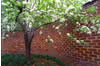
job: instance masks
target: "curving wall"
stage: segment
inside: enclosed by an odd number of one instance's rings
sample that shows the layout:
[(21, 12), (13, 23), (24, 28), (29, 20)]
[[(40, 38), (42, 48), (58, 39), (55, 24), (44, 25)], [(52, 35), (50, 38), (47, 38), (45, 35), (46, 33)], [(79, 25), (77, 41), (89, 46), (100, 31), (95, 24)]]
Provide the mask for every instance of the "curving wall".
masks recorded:
[[(47, 55), (54, 56), (60, 59), (66, 63), (70, 64), (74, 64), (75, 65), (76, 63), (76, 66), (81, 65), (87, 64), (87, 66), (89, 65), (100, 64), (100, 35), (95, 34), (95, 33), (91, 35), (83, 34), (79, 34), (77, 31), (76, 37), (77, 37), (82, 40), (84, 40), (90, 44), (89, 46), (81, 45), (83, 44), (78, 44), (74, 42), (74, 44), (72, 44), (72, 41), (68, 38), (66, 37), (66, 33), (70, 33), (74, 31), (72, 31), (75, 26), (71, 23), (66, 22), (64, 22), (69, 24), (67, 25), (63, 24), (60, 31), (58, 32), (54, 27), (54, 26), (58, 26), (60, 24), (55, 23), (53, 24), (49, 24), (42, 27), (44, 28), (39, 28), (35, 33), (33, 40), (32, 39), (31, 52), (33, 54), (38, 54)], [(2, 53), (25, 53), (24, 40), (23, 36), (24, 37), (23, 33), (24, 32), (18, 31), (16, 32), (12, 34), (13, 33), (7, 33), (9, 34), (9, 38), (6, 40), (2, 40)], [(44, 40), (46, 39), (48, 35), (52, 38), (54, 42), (53, 43), (49, 43)], [(44, 32), (40, 35), (40, 31)]]
[[(57, 22), (53, 24), (44, 25), (43, 28), (39, 28), (35, 33), (34, 37), (32, 41), (31, 48), (31, 53), (34, 54), (38, 54), (54, 56), (60, 59), (66, 63), (71, 64), (71, 66), (100, 66), (100, 35), (94, 33), (91, 35), (84, 34), (80, 34), (79, 32), (76, 33), (76, 37), (78, 37), (78, 38), (87, 42), (91, 45), (87, 46), (80, 44), (78, 44), (74, 42), (74, 45), (72, 42), (69, 38), (66, 37), (66, 33), (70, 33), (72, 32), (73, 34), (73, 28), (76, 26), (71, 23), (66, 21), (65, 24), (63, 24), (60, 31), (56, 30), (55, 27), (56, 26), (58, 26), (58, 23)], [(16, 32), (12, 34), (13, 33), (7, 33), (9, 34), (9, 38), (5, 40), (0, 41), (3, 42), (1, 43), (2, 49), (2, 53), (25, 53), (24, 39), (23, 36), (24, 38), (24, 33), (21, 31), (16, 31)], [(53, 43), (49, 43), (44, 40), (48, 37), (48, 35), (52, 38), (54, 42)], [(100, 0), (98, 0), (97, 5), (98, 9), (97, 7), (97, 12), (99, 15), (100, 11)], [(40, 31), (44, 32), (40, 35)], [(67, 26), (66, 24), (67, 22)]]

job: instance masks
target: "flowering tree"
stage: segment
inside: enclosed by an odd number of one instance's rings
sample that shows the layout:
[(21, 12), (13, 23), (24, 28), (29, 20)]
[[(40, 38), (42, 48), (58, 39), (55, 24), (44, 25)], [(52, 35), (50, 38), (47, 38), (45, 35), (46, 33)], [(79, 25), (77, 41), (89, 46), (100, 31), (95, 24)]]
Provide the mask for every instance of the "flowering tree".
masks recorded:
[[(60, 25), (61, 27), (65, 20), (68, 20), (73, 23), (76, 24), (76, 29), (75, 27), (74, 31), (78, 31), (85, 32), (89, 34), (94, 31), (97, 31), (95, 32), (100, 33), (98, 30), (100, 30), (100, 24), (99, 25), (96, 23), (100, 23), (100, 19), (99, 20), (100, 16), (99, 15), (95, 16), (94, 17), (91, 13), (90, 15), (87, 14), (88, 12), (95, 13), (96, 8), (95, 6), (88, 8), (90, 9), (84, 10), (83, 11), (82, 4), (86, 2), (86, 0), (7, 0), (9, 1), (5, 0), (2, 0), (2, 28), (3, 26), (2, 31), (5, 35), (6, 30), (7, 32), (9, 28), (14, 28), (14, 24), (16, 27), (16, 23), (20, 24), (24, 31), (24, 35), (25, 45), (27, 61), (31, 62), (29, 61), (31, 60), (30, 53), (30, 48), (32, 39), (34, 35), (35, 30), (45, 24), (56, 22), (56, 21), (60, 23), (55, 29), (59, 30), (60, 27)], [(67, 33), (68, 37), (74, 39), (76, 41), (70, 33)], [(90, 22), (94, 25), (90, 27), (87, 26), (89, 23)], [(9, 24), (13, 24), (12, 26), (9, 27)], [(49, 38), (46, 40), (47, 42), (50, 37), (47, 37)], [(5, 24), (7, 27), (4, 26)], [(84, 25), (79, 25), (82, 24)], [(40, 34), (42, 33), (41, 31)], [(51, 41), (53, 41), (52, 39)]]

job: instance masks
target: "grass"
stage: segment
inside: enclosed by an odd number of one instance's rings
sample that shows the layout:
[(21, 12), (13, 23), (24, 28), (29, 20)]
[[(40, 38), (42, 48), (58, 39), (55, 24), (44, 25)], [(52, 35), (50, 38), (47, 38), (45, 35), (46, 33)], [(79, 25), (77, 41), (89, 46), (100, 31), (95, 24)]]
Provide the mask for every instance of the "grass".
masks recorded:
[(33, 60), (31, 61), (29, 65), (26, 64), (26, 58), (24, 54), (3, 54), (1, 57), (1, 66), (70, 66), (67, 64), (65, 65), (63, 62), (56, 58), (51, 56), (45, 55), (47, 56), (41, 55), (31, 55)]

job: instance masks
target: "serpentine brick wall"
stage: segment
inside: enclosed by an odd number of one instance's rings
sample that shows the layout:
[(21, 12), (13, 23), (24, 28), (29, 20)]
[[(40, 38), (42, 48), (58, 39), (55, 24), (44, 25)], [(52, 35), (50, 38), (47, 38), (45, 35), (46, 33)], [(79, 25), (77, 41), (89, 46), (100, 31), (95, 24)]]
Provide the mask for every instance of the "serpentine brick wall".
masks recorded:
[[(87, 63), (89, 64), (93, 63), (98, 64), (100, 64), (100, 35), (94, 34), (90, 35), (84, 34), (79, 34), (77, 33), (76, 35), (79, 39), (84, 40), (90, 44), (91, 45), (87, 46), (80, 44), (76, 44), (78, 43), (72, 44), (72, 43), (70, 39), (66, 37), (66, 33), (71, 33), (73, 28), (74, 28), (74, 24), (73, 26), (70, 22), (67, 26), (62, 25), (61, 32), (60, 30), (61, 34), (57, 32), (57, 30), (53, 28), (54, 24), (56, 27), (58, 25), (57, 23), (53, 24), (49, 24), (44, 26), (44, 28), (39, 28), (35, 33), (33, 40), (32, 39), (31, 52), (33, 54), (38, 54), (47, 55), (54, 56), (60, 59), (66, 63), (72, 64), (70, 63), (79, 64), (79, 61), (82, 65)], [(9, 33), (9, 38), (6, 40), (2, 40), (2, 53), (25, 53), (24, 39), (22, 38), (24, 37), (23, 32), (22, 32), (16, 31), (18, 32), (13, 33), (15, 34)], [(44, 40), (46, 39), (48, 35), (54, 40), (54, 43), (48, 43)], [(43, 33), (41, 36), (39, 33), (41, 30)]]
[(98, 0), (96, 5), (97, 7), (97, 13), (100, 13), (100, 0)]
[[(60, 59), (66, 63), (71, 64), (71, 66), (100, 66), (100, 35), (94, 33), (90, 35), (84, 34), (79, 34), (79, 32), (76, 33), (76, 37), (78, 37), (78, 39), (85, 40), (83, 41), (89, 42), (89, 46), (81, 45), (83, 44), (78, 44), (74, 42), (74, 45), (72, 42), (69, 38), (66, 37), (66, 33), (73, 33), (73, 28), (74, 30), (75, 25), (73, 25), (73, 24), (69, 22), (65, 22), (65, 24), (63, 24), (60, 31), (58, 31), (53, 27), (58, 26), (58, 23), (51, 24), (45, 25), (44, 24), (43, 28), (39, 28), (35, 33), (33, 40), (32, 39), (31, 52), (33, 54), (38, 54), (54, 56)], [(16, 32), (12, 34), (13, 33), (7, 33), (9, 34), (9, 38), (5, 40), (2, 40), (1, 47), (2, 45), (2, 53), (25, 53), (24, 39), (23, 36), (24, 38), (24, 33), (21, 31), (16, 31)], [(52, 43), (48, 43), (44, 40), (46, 39), (48, 35), (52, 38), (54, 42)], [(97, 8), (98, 15), (100, 12), (100, 0), (97, 3), (98, 10)], [(39, 32), (41, 31), (44, 33), (40, 35)], [(67, 27), (66, 24), (66, 23), (68, 23)]]

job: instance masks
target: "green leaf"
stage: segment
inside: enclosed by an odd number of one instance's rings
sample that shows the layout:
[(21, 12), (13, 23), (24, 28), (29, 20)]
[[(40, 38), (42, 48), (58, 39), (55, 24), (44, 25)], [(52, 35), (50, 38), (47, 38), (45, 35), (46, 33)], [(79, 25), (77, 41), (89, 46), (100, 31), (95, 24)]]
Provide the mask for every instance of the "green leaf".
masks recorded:
[(14, 3), (16, 4), (14, 5), (21, 7), (23, 6), (23, 3), (18, 1)]
[(96, 13), (96, 6), (92, 6), (93, 7), (90, 7), (86, 10), (91, 13)]

